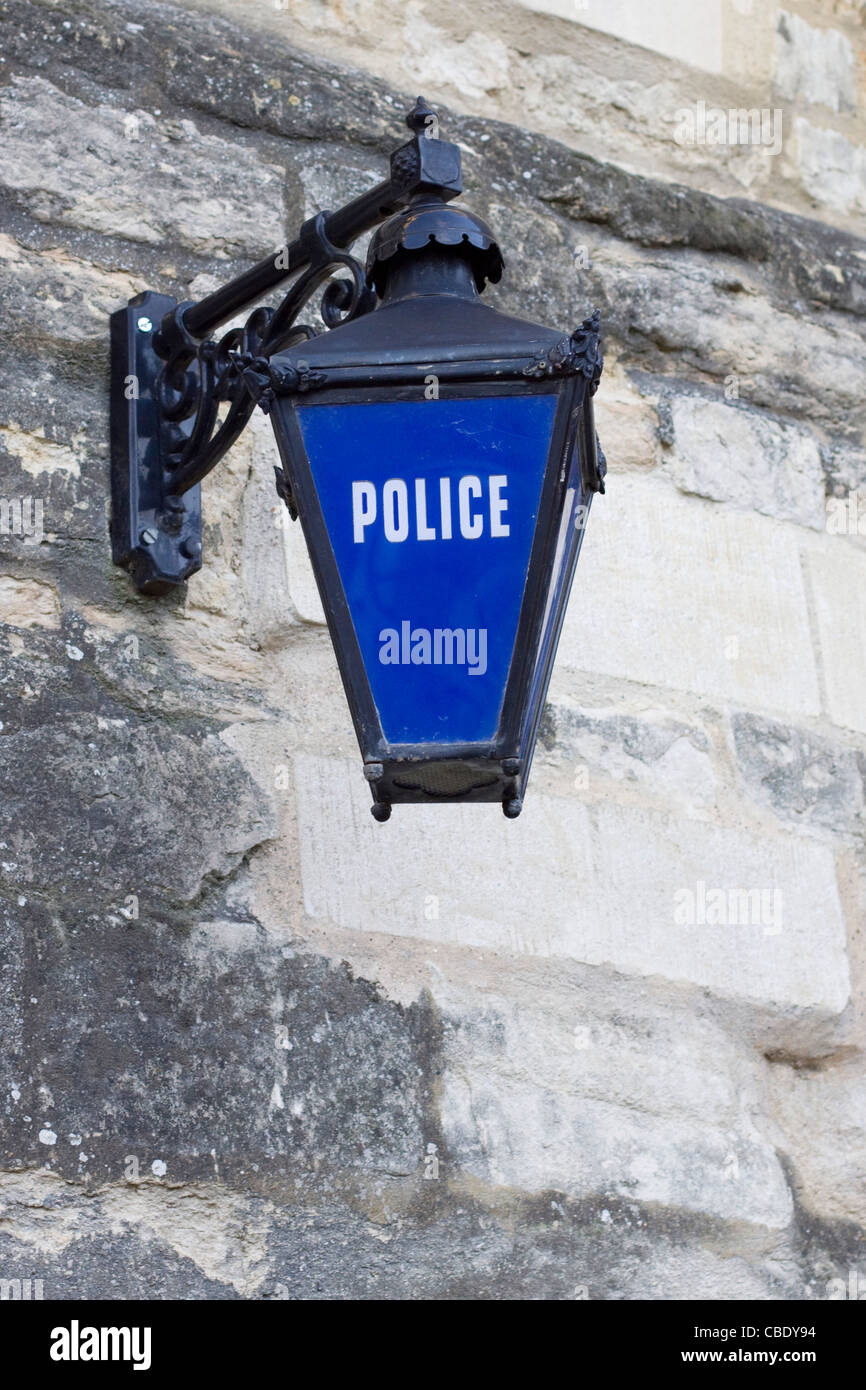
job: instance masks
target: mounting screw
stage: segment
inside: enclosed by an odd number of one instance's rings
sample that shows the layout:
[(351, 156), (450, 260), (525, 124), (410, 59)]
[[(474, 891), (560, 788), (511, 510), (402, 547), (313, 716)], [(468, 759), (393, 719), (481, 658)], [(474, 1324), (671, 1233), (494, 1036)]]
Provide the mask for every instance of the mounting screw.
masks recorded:
[(150, 318), (143, 316), (137, 320), (137, 328), (144, 333), (150, 333), (153, 329), (153, 324)]
[(140, 539), (143, 544), (149, 546), (155, 544), (158, 539), (158, 532), (152, 527), (147, 527), (140, 532)]
[(503, 772), (506, 776), (515, 777), (519, 775), (521, 768), (520, 760), (516, 758), (508, 758), (503, 760), (502, 765)]
[(191, 537), (184, 540), (180, 547), (181, 552), (187, 559), (196, 559), (200, 557), (202, 550), (201, 542)]
[(373, 762), (364, 765), (364, 776), (370, 782), (374, 782), (380, 780), (384, 775), (384, 768), (382, 762)]

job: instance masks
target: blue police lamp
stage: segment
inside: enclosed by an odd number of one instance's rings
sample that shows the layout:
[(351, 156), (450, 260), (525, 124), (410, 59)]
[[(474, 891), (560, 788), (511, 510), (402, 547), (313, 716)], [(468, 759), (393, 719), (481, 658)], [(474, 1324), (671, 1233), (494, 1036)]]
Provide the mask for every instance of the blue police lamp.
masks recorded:
[[(482, 219), (449, 203), (460, 189), (459, 149), (429, 134), (436, 118), (421, 98), (407, 120), (415, 138), (393, 155), (391, 179), (338, 214), (319, 214), (284, 251), (283, 261), (302, 271), (277, 311), (259, 310), (216, 345), (199, 337), (275, 282), (269, 260), (198, 305), (161, 305), (163, 324), (147, 352), (131, 322), (152, 321), (146, 294), (115, 315), (115, 386), (134, 362), (149, 369), (145, 405), (115, 402), (115, 559), (130, 568), (143, 592), (164, 593), (200, 566), (198, 482), (233, 441), (256, 402), (270, 414), (281, 456), (277, 489), (303, 528), (371, 789), (374, 818), (387, 821), (393, 804), (416, 802), (499, 802), (509, 818), (520, 814), (536, 736), (592, 497), (604, 488), (605, 463), (597, 442), (592, 401), (602, 369), (597, 312), (569, 336), (504, 314), (481, 301), (486, 284), (500, 279), (503, 256)], [(323, 301), (324, 333), (296, 323), (297, 312), (317, 286), (342, 265), (353, 277), (329, 283)], [(343, 247), (372, 224), (376, 226), (364, 271)], [(216, 417), (221, 400), (230, 403), (222, 424)]]

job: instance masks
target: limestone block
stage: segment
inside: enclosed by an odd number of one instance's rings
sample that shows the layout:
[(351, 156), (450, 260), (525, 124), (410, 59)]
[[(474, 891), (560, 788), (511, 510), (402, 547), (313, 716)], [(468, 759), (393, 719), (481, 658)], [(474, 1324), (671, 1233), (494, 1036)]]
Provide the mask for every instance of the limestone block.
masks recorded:
[(628, 0), (609, 0), (603, 8), (581, 0), (520, 0), (530, 9), (565, 18), (612, 35), (625, 41), (679, 60), (692, 66), (714, 73), (722, 71), (723, 6), (720, 0), (704, 0), (699, 9), (685, 0), (659, 0), (652, 5), (635, 4)]
[(718, 782), (706, 733), (701, 729), (670, 717), (662, 710), (642, 710), (639, 715), (582, 707), (562, 692), (548, 697), (536, 751), (536, 765), (548, 764), (558, 773), (557, 786), (568, 792), (588, 792), (595, 800), (601, 785), (611, 782), (621, 787), (638, 789), (692, 812), (713, 806)]
[(798, 1071), (783, 1062), (773, 1066), (771, 1080), (775, 1114), (784, 1135), (783, 1144), (792, 1162), (800, 1199), (809, 1211), (829, 1220), (857, 1223), (861, 1228), (866, 1225), (866, 1083), (863, 1071), (863, 1057), (861, 1052), (844, 1061), (816, 1072)]
[(593, 503), (558, 655), (558, 669), (596, 672), (658, 686), (690, 691), (717, 700), (731, 699), (748, 707), (806, 715), (818, 714), (819, 697), (796, 528), (680, 495), (659, 479), (631, 475), (609, 477), (607, 493)]
[(42, 77), (24, 77), (4, 88), (0, 111), (4, 132), (4, 157), (0, 183), (34, 218), (156, 245), (173, 240), (201, 253), (217, 256), (261, 255), (282, 243), (281, 172), (251, 152), (239, 159), (237, 133), (231, 141), (200, 133), (192, 119), (168, 120), (145, 110), (126, 112), (110, 105), (91, 106), (60, 91)]
[(843, 834), (862, 832), (864, 812), (864, 780), (866, 776), (866, 759), (853, 750), (808, 731), (739, 711), (732, 716), (732, 729), (740, 770), (752, 793), (772, 806), (779, 815), (796, 822), (826, 827)]
[(465, 37), (456, 40), (428, 18), (422, 5), (412, 0), (406, 7), (404, 31), (405, 59), (408, 74), (417, 82), (456, 85), (470, 98), (478, 99), (508, 87), (509, 55), (507, 47), (496, 34), (474, 30)]
[(55, 628), (59, 626), (60, 610), (57, 592), (52, 584), (37, 580), (0, 575), (0, 621), (13, 627), (26, 628), (40, 627)]
[(442, 1119), (450, 1160), (487, 1182), (532, 1192), (554, 1190), (578, 1197), (609, 1194), (778, 1229), (787, 1226), (793, 1212), (784, 1174), (770, 1143), (757, 1131), (750, 1113), (759, 1106), (760, 1089), (754, 1066), (717, 1027), (677, 1010), (633, 999), (627, 1013), (615, 1005), (605, 1017), (608, 998), (600, 981), (592, 1004), (578, 994), (574, 1009), (548, 992), (544, 1001), (463, 994), (452, 984), (436, 990), (438, 1004), (445, 1012), (445, 1069), (442, 1084)]
[(666, 470), (684, 492), (692, 493), (822, 530), (825, 524), (824, 472), (817, 442), (810, 432), (772, 419), (734, 404), (691, 396), (675, 396), (670, 403), (674, 442)]
[(782, 11), (777, 22), (776, 81), (782, 94), (789, 100), (823, 105), (836, 112), (852, 108), (856, 103), (854, 51), (848, 38), (836, 28), (815, 28), (798, 15)]
[[(515, 957), (564, 958), (613, 968), (637, 977), (663, 976), (672, 981), (698, 984), (723, 997), (744, 1002), (768, 1020), (810, 1018), (820, 1026), (840, 1016), (849, 996), (846, 939), (831, 850), (795, 837), (758, 838), (749, 832), (608, 803), (591, 805), (532, 792), (521, 820), (509, 824), (491, 807), (398, 807), (384, 832), (372, 820), (358, 767), (342, 760), (303, 755), (296, 760), (304, 901), (308, 916), (350, 930), (379, 932), (473, 947)], [(719, 913), (701, 909), (711, 890), (723, 896)], [(747, 910), (742, 895), (762, 890), (764, 897), (751, 899)]]
[(812, 587), (829, 717), (835, 724), (866, 733), (866, 588), (866, 555), (842, 537), (833, 537), (821, 548), (810, 551), (808, 562)]
[(842, 215), (858, 215), (866, 211), (866, 147), (847, 138), (842, 132), (818, 126), (798, 116), (793, 122), (796, 139), (796, 155), (800, 176), (807, 192), (819, 203)]

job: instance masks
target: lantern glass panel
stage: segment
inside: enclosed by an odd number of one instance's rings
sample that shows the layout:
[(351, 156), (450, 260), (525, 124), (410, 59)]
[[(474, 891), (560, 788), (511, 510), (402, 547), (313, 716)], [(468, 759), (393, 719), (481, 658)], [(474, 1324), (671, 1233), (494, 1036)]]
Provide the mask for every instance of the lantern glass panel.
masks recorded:
[[(543, 614), (525, 708), (521, 744), (531, 749), (550, 678), (593, 495), (586, 485), (587, 457), (591, 457), (590, 470), (595, 468), (595, 444), (592, 404), (585, 399), (576, 421), (576, 430), (566, 470), (561, 509), (559, 515)], [(524, 782), (529, 773), (526, 765)]]
[(490, 743), (496, 738), (512, 659), (557, 407), (555, 390), (446, 398), (298, 405), (297, 416), (313, 482), (384, 737), (388, 745), (457, 745)]

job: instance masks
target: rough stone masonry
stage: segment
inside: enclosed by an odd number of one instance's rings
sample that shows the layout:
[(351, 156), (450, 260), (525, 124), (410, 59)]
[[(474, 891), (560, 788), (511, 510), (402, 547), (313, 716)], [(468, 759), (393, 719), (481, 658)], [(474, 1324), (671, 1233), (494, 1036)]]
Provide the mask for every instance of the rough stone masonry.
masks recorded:
[(831, 1280), (866, 1274), (866, 1068), (864, 1064), (864, 774), (866, 770), (866, 529), (827, 530), (825, 502), (865, 490), (866, 240), (787, 211), (653, 179), (481, 115), (442, 114), (464, 152), (468, 203), (496, 227), (508, 272), (491, 301), (569, 330), (598, 305), (608, 361), (597, 417), (612, 473), (587, 535), (524, 817), (510, 824), (489, 807), (407, 808), (383, 828), (372, 822), (351, 725), (301, 540), (272, 489), (273, 442), (262, 418), (204, 486), (205, 568), (177, 597), (145, 600), (111, 563), (108, 535), (108, 314), (143, 288), (194, 299), (277, 246), (301, 220), (379, 180), (413, 92), (291, 49), (284, 37), (160, 2), (0, 0), (0, 458), (5, 520), (0, 539), (0, 1280), (36, 1280), (48, 1298), (825, 1298)]

